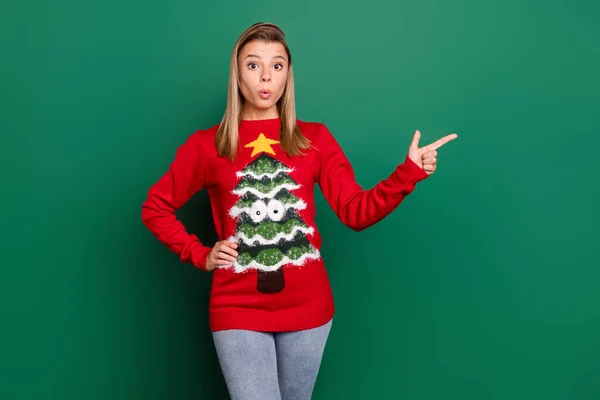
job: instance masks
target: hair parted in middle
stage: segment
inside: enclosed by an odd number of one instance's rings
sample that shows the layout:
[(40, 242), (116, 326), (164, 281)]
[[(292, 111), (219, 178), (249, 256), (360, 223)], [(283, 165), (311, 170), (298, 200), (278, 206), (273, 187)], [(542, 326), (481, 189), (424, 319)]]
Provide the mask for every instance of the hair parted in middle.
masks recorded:
[(246, 44), (252, 41), (277, 42), (282, 44), (287, 54), (288, 60), (288, 70), (285, 88), (283, 93), (277, 104), (281, 126), (279, 135), (281, 147), (289, 156), (302, 155), (302, 150), (312, 147), (309, 141), (300, 131), (296, 123), (296, 118), (292, 56), (286, 41), (284, 32), (275, 24), (263, 22), (259, 22), (252, 25), (243, 32), (235, 43), (231, 54), (229, 79), (226, 109), (223, 116), (215, 138), (217, 148), (219, 155), (227, 158), (232, 161), (235, 159), (239, 143), (238, 131), (242, 118), (243, 108), (245, 100), (240, 90), (240, 73), (238, 65), (239, 54)]

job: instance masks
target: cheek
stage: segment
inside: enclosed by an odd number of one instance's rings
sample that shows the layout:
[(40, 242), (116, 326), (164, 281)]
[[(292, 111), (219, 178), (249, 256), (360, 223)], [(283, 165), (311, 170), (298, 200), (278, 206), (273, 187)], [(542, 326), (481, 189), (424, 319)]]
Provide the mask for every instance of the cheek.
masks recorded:
[(248, 83), (252, 82), (256, 80), (259, 72), (257, 68), (257, 70), (253, 70), (249, 69), (246, 65), (240, 65), (239, 70), (240, 80), (246, 81)]
[(246, 86), (248, 81), (247, 71), (241, 70), (239, 76), (240, 82), (240, 86)]
[(281, 94), (284, 90), (286, 85), (287, 79), (287, 73), (285, 74), (281, 74), (281, 75), (278, 79), (277, 86), (279, 94), (280, 92)]
[(250, 91), (249, 86), (250, 78), (247, 73), (240, 73), (240, 78), (239, 87), (242, 93), (246, 96)]

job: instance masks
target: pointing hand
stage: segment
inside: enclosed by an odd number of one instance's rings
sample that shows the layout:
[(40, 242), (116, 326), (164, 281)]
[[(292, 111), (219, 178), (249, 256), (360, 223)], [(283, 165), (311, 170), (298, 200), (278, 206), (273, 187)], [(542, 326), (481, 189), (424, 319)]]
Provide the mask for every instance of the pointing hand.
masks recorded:
[(420, 167), (428, 174), (430, 175), (435, 172), (437, 163), (437, 149), (448, 142), (457, 138), (457, 135), (453, 133), (435, 141), (435, 142), (423, 147), (419, 147), (420, 132), (417, 130), (409, 147), (408, 155), (411, 160)]

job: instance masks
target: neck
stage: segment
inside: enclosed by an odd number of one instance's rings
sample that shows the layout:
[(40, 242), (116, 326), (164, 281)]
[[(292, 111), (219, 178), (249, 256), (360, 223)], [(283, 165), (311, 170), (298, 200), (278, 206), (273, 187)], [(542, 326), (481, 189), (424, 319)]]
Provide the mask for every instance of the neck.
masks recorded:
[(272, 119), (279, 118), (279, 114), (276, 105), (269, 109), (257, 109), (247, 105), (245, 105), (242, 114), (242, 118), (246, 120), (253, 120)]

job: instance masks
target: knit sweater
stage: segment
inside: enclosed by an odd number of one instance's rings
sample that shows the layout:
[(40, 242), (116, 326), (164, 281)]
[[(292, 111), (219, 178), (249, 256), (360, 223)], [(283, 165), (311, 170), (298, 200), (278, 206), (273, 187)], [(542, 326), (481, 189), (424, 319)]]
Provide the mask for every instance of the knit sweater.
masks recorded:
[(184, 261), (206, 272), (206, 261), (213, 244), (203, 243), (176, 218), (175, 212), (199, 190), (208, 190), (218, 240), (230, 240), (238, 243), (236, 262), (217, 267), (212, 273), (209, 306), (209, 326), (212, 331), (228, 329), (246, 329), (260, 331), (286, 331), (313, 328), (328, 322), (334, 315), (334, 301), (329, 279), (321, 253), (322, 238), (315, 224), (314, 185), (319, 186), (326, 201), (344, 224), (354, 230), (360, 231), (376, 223), (392, 212), (415, 188), (418, 182), (429, 176), (408, 157), (387, 177), (369, 189), (363, 189), (356, 181), (353, 168), (338, 143), (324, 124), (297, 120), (298, 129), (311, 141), (313, 148), (305, 151), (306, 155), (289, 157), (279, 145), (280, 119), (274, 118), (263, 120), (242, 120), (239, 129), (239, 149), (234, 163), (218, 155), (215, 140), (218, 125), (193, 132), (179, 148), (168, 169), (149, 190), (142, 207), (142, 222), (158, 239)]

